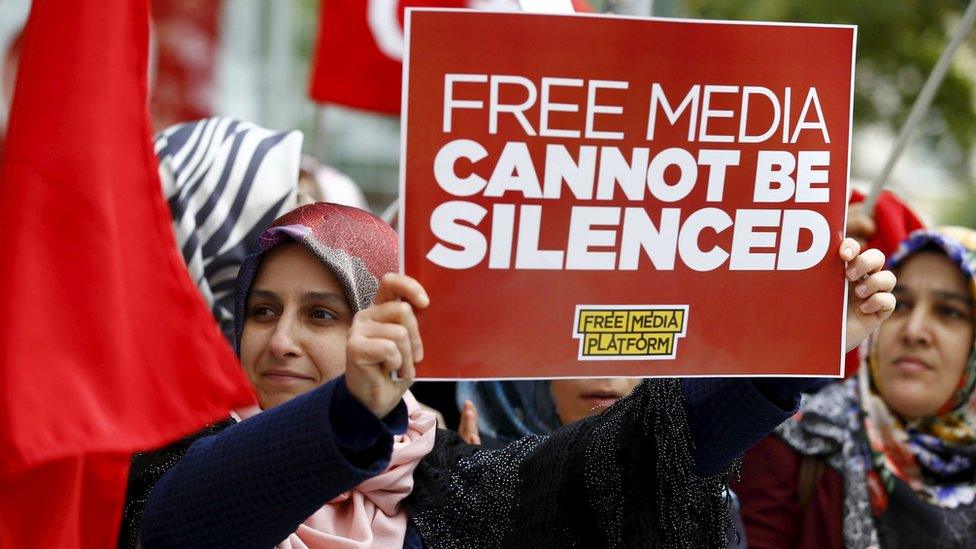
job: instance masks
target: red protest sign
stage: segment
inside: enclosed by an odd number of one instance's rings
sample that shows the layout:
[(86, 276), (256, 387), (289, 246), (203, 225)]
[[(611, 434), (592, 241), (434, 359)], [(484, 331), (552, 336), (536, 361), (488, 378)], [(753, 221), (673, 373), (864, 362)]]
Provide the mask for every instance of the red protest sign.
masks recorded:
[(846, 288), (836, 250), (843, 234), (848, 177), (855, 31), (853, 27), (411, 10), (408, 16), (401, 179), (401, 265), (427, 288), (433, 304), (419, 315), (426, 359), (417, 367), (420, 378), (492, 378), (693, 375), (840, 375)]

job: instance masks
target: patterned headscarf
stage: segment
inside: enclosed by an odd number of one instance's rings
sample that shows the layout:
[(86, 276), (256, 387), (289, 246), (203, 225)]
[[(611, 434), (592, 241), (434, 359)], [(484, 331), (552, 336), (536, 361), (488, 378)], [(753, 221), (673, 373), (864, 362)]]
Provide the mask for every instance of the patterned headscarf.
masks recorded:
[[(973, 393), (976, 382), (976, 348), (971, 353), (956, 389), (935, 416), (905, 422), (892, 413), (874, 387), (878, 372), (875, 358), (876, 350), (873, 345), (868, 358), (868, 368), (861, 368), (859, 388), (865, 430), (872, 452), (872, 461), (886, 491), (873, 494), (876, 504), (883, 507), (896, 477), (908, 484), (923, 500), (943, 507), (954, 507), (961, 503), (969, 504), (976, 499), (976, 486), (974, 479), (976, 468), (976, 402)], [(927, 249), (943, 252), (964, 274), (969, 283), (970, 296), (976, 297), (976, 232), (960, 228), (948, 228), (941, 231), (924, 230), (913, 233), (889, 260), (889, 268), (897, 268), (914, 254)], [(968, 482), (946, 482), (968, 472)]]
[(235, 282), (241, 262), (255, 249), (259, 235), (276, 217), (295, 207), (302, 140), (302, 135), (299, 131), (277, 132), (249, 123), (226, 118), (209, 118), (168, 127), (156, 135), (155, 148), (159, 161), (159, 176), (172, 216), (176, 240), (193, 280), (205, 299), (227, 340), (233, 342)]
[[(969, 531), (969, 527), (950, 528), (957, 520), (971, 525), (969, 508), (976, 499), (976, 396), (973, 389), (976, 376), (976, 347), (972, 352), (956, 390), (936, 416), (906, 422), (890, 410), (872, 384), (875, 337), (862, 344), (861, 356), (865, 358), (857, 377), (829, 386), (803, 402), (799, 414), (776, 429), (778, 436), (803, 455), (823, 457), (844, 479), (844, 546), (851, 548), (877, 547), (879, 543), (877, 518), (884, 515), (899, 480), (921, 501), (937, 510), (947, 528), (938, 535), (950, 540)], [(976, 298), (976, 232), (959, 227), (935, 230), (920, 230), (911, 234), (889, 260), (889, 268), (896, 268), (923, 249), (943, 252), (967, 276), (972, 294)], [(933, 548), (945, 541), (932, 538)]]
[(279, 218), (261, 234), (255, 251), (244, 261), (237, 280), (235, 340), (238, 350), (243, 327), (246, 300), (264, 253), (282, 242), (293, 241), (301, 244), (327, 267), (336, 278), (343, 290), (351, 309), (354, 313), (369, 307), (378, 289), (379, 281), (385, 274), (397, 271), (398, 261), (398, 237), (391, 227), (369, 212), (351, 207), (326, 203), (314, 203), (297, 208)]

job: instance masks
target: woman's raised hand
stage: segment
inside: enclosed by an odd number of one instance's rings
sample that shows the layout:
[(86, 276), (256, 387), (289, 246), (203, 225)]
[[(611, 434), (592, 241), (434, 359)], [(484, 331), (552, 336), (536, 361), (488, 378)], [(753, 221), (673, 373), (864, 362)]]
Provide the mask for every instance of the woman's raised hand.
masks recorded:
[(884, 269), (885, 257), (878, 249), (869, 249), (861, 253), (861, 246), (853, 238), (846, 238), (840, 245), (840, 256), (847, 264), (845, 275), (849, 283), (848, 303), (846, 335), (847, 351), (854, 349), (880, 326), (882, 322), (890, 316), (895, 307), (896, 301), (892, 291), (897, 281), (893, 273)]
[[(347, 345), (346, 382), (349, 392), (378, 417), (382, 419), (396, 407), (405, 391), (410, 387), (415, 376), (415, 364), (423, 359), (423, 347), (414, 310), (426, 308), (430, 302), (426, 292), (419, 282), (409, 276), (390, 273), (382, 278), (373, 304), (355, 315), (349, 333)], [(392, 375), (396, 371), (396, 380)]]

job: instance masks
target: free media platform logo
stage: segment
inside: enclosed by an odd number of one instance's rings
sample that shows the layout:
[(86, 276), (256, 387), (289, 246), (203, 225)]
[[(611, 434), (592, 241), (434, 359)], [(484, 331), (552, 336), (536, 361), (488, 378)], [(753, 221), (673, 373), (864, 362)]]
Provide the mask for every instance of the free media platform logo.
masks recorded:
[(577, 305), (575, 313), (573, 339), (580, 339), (578, 360), (667, 360), (676, 358), (678, 338), (685, 336), (688, 317), (688, 305)]

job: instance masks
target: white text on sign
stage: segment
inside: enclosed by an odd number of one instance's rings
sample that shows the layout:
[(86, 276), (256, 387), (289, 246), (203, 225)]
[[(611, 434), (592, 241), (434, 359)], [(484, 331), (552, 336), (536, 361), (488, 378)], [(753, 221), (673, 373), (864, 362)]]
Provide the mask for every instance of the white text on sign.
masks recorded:
[[(539, 138), (580, 138), (609, 141), (626, 139), (624, 133), (605, 129), (608, 118), (625, 116), (624, 107), (600, 99), (601, 90), (630, 90), (630, 82), (546, 77), (537, 82), (518, 75), (448, 74), (444, 76), (443, 133), (452, 134), (458, 116), (480, 115), (489, 135), (498, 133), (499, 120), (506, 116), (515, 121), (527, 139), (507, 142), (492, 150), (475, 140), (462, 137), (448, 141), (438, 150), (433, 163), (433, 177), (439, 187), (454, 198), (481, 197), (500, 200), (489, 207), (467, 200), (449, 200), (438, 205), (430, 216), (430, 229), (438, 241), (425, 256), (433, 263), (449, 269), (468, 269), (486, 263), (489, 269), (636, 270), (644, 256), (656, 270), (674, 270), (677, 259), (692, 270), (806, 270), (819, 264), (827, 254), (831, 237), (826, 219), (818, 211), (786, 205), (829, 203), (828, 169), (831, 161), (829, 150), (759, 150), (754, 153), (753, 200), (757, 207), (726, 210), (716, 206), (690, 210), (666, 206), (686, 199), (699, 185), (705, 185), (705, 202), (721, 205), (727, 173), (743, 164), (742, 150), (701, 148), (701, 143), (794, 144), (803, 137), (826, 145), (831, 143), (817, 88), (772, 90), (766, 87), (696, 84), (683, 91), (667, 90), (654, 82), (639, 91), (647, 95), (647, 126), (637, 140), (652, 144), (659, 126), (687, 128), (685, 135), (694, 148), (670, 147), (657, 150), (650, 146), (580, 145), (540, 142)], [(565, 249), (542, 249), (539, 244), (544, 225), (542, 204), (517, 204), (501, 202), (511, 196), (535, 201), (560, 200), (567, 191), (576, 201), (625, 201), (643, 204), (632, 206), (572, 205)], [(582, 128), (552, 127), (552, 113), (584, 113)], [(587, 92), (583, 103), (556, 102), (551, 98), (557, 88), (579, 88)], [(702, 234), (720, 234), (731, 229), (731, 246), (701, 248)], [(738, 110), (714, 108), (717, 96), (737, 96)], [(737, 132), (720, 134), (713, 124), (718, 118), (736, 121)], [(502, 91), (513, 87), (521, 91), (519, 102), (502, 102)], [(748, 113), (762, 102), (769, 119), (758, 122)], [(488, 101), (466, 98), (487, 92)], [(527, 112), (537, 106), (537, 119), (530, 120)], [(803, 102), (794, 117), (792, 104)]]

